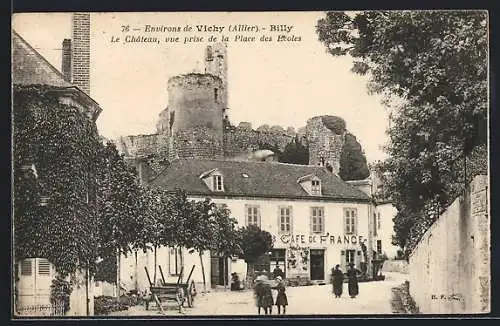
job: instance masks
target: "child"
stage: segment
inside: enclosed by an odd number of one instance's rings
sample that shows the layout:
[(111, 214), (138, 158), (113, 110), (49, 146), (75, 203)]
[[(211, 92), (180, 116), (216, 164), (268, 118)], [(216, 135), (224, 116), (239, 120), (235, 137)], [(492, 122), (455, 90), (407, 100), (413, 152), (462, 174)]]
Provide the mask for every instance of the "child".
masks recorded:
[(277, 287), (278, 292), (276, 300), (276, 304), (278, 311), (278, 315), (279, 315), (281, 311), (281, 306), (283, 309), (283, 316), (286, 312), (286, 307), (288, 304), (285, 286), (281, 276), (277, 276), (276, 281), (278, 282)]
[(184, 311), (183, 306), (186, 299), (185, 300), (184, 290), (182, 287), (178, 287), (178, 290), (176, 296), (177, 301), (179, 308), (179, 313), (184, 314)]

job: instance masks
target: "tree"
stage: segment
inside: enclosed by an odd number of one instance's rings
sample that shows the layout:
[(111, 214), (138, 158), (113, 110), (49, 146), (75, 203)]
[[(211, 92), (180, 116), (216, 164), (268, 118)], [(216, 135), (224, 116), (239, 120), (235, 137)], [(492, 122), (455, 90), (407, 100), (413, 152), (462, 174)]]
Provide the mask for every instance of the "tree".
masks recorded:
[(273, 241), (272, 236), (269, 232), (262, 230), (258, 227), (254, 225), (250, 225), (241, 229), (240, 228), (241, 236), (241, 242), (240, 246), (242, 253), (243, 258), (247, 264), (247, 284), (252, 284), (254, 277), (254, 263), (264, 254), (270, 251), (273, 247)]
[[(475, 173), (485, 173), (487, 131), (488, 83), (487, 75), (488, 57), (487, 13), (483, 11), (369, 11), (349, 15), (342, 12), (328, 12), (325, 18), (318, 20), (317, 29), (319, 39), (333, 56), (350, 55), (354, 60), (352, 71), (369, 77), (368, 89), (372, 92), (383, 94), (387, 103), (398, 97), (400, 102), (390, 115), (389, 142), (385, 148), (390, 157), (376, 166), (383, 177), (387, 192), (398, 210), (395, 220), (396, 242), (403, 248), (410, 250), (430, 224), (449, 203), (459, 194)], [(465, 169), (467, 165), (475, 166), (475, 172)]]
[[(100, 153), (99, 168), (97, 172), (98, 187), (97, 200), (100, 242), (98, 251), (100, 256), (104, 259), (101, 263), (101, 271), (109, 270), (109, 265), (115, 262), (117, 267), (115, 280), (117, 288), (117, 296), (119, 296), (120, 290), (119, 268), (121, 255), (130, 253), (143, 242), (139, 236), (144, 226), (144, 218), (147, 212), (141, 198), (143, 194), (134, 169), (127, 165), (123, 158), (118, 152), (115, 145), (111, 142), (107, 142), (101, 149)], [(98, 277), (103, 278), (104, 274)]]
[(344, 144), (342, 150), (340, 160), (339, 175), (342, 180), (362, 180), (366, 178), (370, 175), (366, 159), (361, 146), (357, 140), (355, 136), (347, 132), (345, 136)]
[(305, 165), (309, 164), (309, 152), (307, 147), (306, 147), (299, 141), (298, 136), (295, 136), (291, 143), (286, 145), (282, 154), (281, 153), (280, 162)]

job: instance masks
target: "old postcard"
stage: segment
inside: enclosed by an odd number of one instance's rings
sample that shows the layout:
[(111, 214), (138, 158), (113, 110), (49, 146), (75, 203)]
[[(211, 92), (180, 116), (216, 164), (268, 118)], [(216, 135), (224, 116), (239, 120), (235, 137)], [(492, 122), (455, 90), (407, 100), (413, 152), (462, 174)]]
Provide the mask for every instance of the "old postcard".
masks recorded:
[(489, 65), (488, 11), (212, 12), (111, 12), (25, 13), (12, 15), (13, 215), (12, 318), (116, 317), (179, 318), (186, 316), (243, 316), (247, 317), (427, 314), (484, 314), (490, 312), (489, 116)]

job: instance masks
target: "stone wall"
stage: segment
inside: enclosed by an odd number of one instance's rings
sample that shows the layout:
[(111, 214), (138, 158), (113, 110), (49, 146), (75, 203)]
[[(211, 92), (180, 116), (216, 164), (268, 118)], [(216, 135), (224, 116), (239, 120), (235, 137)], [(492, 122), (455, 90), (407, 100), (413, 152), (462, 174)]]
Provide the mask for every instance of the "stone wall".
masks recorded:
[(309, 147), (309, 165), (321, 165), (325, 166), (328, 164), (332, 166), (334, 173), (338, 174), (340, 167), (340, 159), (344, 142), (345, 131), (341, 134), (337, 134), (328, 128), (323, 121), (323, 117), (320, 116), (311, 118), (307, 121), (306, 130), (306, 136)]
[(422, 313), (439, 313), (443, 314), (466, 313), (488, 313), (490, 309), (490, 225), (488, 207), (488, 176), (480, 175), (475, 177), (462, 196), (456, 199), (431, 227), (426, 232), (409, 257), (409, 266), (410, 292)]
[(189, 158), (212, 159), (221, 159), (223, 154), (223, 145), (217, 132), (210, 128), (202, 127), (179, 130), (170, 138), (169, 161), (180, 158), (183, 159)]
[(272, 146), (276, 145), (282, 151), (284, 150), (285, 146), (293, 140), (293, 136), (283, 133), (271, 132), (273, 131), (266, 132), (262, 132), (251, 129), (238, 127), (234, 129), (225, 131), (224, 134), (224, 157), (233, 157), (248, 153), (259, 149), (259, 144), (268, 144)]

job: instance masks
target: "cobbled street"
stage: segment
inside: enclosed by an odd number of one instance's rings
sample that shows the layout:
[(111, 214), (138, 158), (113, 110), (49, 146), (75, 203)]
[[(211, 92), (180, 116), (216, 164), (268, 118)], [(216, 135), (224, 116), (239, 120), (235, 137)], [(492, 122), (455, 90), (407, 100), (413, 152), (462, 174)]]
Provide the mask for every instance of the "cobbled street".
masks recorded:
[[(360, 293), (354, 300), (347, 295), (347, 284), (344, 284), (344, 292), (342, 297), (337, 299), (332, 293), (331, 285), (295, 287), (287, 287), (288, 300), (287, 315), (335, 315), (358, 314), (389, 314), (393, 313), (391, 305), (392, 288), (398, 286), (405, 281), (406, 275), (395, 273), (386, 273), (386, 280), (382, 281), (366, 282), (359, 284)], [(196, 298), (194, 307), (185, 309), (185, 315), (189, 316), (206, 315), (224, 316), (233, 315), (239, 315), (256, 316), (257, 312), (252, 292), (248, 291), (236, 292), (219, 290), (205, 294), (199, 294)], [(148, 312), (143, 306), (130, 307), (128, 311), (115, 312), (110, 316), (151, 316), (158, 317), (163, 316), (156, 306), (152, 305)], [(176, 309), (174, 302), (164, 303), (165, 316), (172, 317), (183, 316)], [(273, 306), (273, 315), (277, 314), (277, 307)], [(273, 296), (276, 297), (276, 291)]]

